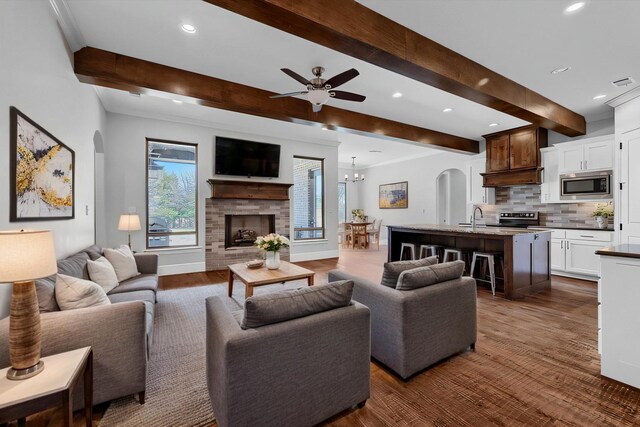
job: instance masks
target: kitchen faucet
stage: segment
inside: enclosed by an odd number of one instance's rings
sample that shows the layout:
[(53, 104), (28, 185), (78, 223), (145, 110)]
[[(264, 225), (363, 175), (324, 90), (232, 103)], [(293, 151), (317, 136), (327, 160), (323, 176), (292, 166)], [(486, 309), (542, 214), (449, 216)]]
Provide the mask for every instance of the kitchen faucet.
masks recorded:
[(472, 228), (475, 228), (476, 226), (476, 210), (478, 210), (480, 211), (481, 219), (483, 218), (483, 213), (482, 209), (478, 206), (474, 206), (473, 210), (472, 219)]

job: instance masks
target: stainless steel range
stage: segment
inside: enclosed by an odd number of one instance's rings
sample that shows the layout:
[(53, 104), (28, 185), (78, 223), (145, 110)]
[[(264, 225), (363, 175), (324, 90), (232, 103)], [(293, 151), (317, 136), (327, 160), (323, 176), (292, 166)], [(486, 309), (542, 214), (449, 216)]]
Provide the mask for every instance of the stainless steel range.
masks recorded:
[(519, 228), (526, 228), (530, 226), (539, 226), (539, 213), (535, 211), (520, 211), (516, 212), (500, 212), (498, 218), (498, 224), (488, 224), (486, 226)]

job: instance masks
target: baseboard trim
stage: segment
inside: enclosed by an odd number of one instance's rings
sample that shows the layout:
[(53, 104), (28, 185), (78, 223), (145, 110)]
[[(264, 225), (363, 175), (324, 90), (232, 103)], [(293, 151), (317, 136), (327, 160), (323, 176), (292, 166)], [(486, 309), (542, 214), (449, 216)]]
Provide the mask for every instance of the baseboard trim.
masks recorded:
[(160, 265), (158, 268), (158, 275), (161, 276), (180, 274), (199, 272), (203, 272), (206, 271), (206, 267), (205, 262), (196, 262), (194, 263), (175, 264), (169, 265)]
[(290, 258), (291, 262), (299, 262), (316, 260), (332, 258), (339, 258), (339, 249), (334, 250), (321, 251), (313, 252), (301, 253), (297, 254), (293, 253), (290, 254)]
[(551, 274), (553, 275), (572, 278), (577, 279), (596, 282), (599, 280), (599, 277), (597, 276), (584, 275), (566, 272), (563, 271), (551, 270)]

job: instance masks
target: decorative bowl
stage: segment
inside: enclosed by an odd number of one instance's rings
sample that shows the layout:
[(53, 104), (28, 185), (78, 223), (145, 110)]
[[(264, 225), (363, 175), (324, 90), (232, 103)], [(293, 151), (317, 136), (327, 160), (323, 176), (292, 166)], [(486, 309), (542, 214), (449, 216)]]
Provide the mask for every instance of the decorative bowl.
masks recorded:
[(255, 269), (262, 267), (264, 263), (264, 261), (260, 259), (256, 259), (246, 262), (246, 265), (248, 268)]

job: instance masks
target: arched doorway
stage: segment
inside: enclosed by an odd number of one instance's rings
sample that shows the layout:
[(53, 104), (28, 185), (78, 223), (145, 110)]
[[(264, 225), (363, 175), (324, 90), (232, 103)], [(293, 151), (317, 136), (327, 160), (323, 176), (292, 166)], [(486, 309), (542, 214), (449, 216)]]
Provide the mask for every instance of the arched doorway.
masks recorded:
[(440, 224), (457, 224), (466, 220), (466, 180), (465, 175), (460, 169), (447, 169), (440, 174), (436, 180), (436, 198), (437, 222)]

